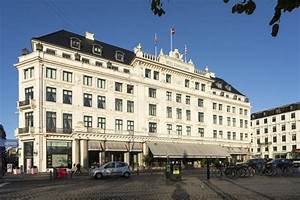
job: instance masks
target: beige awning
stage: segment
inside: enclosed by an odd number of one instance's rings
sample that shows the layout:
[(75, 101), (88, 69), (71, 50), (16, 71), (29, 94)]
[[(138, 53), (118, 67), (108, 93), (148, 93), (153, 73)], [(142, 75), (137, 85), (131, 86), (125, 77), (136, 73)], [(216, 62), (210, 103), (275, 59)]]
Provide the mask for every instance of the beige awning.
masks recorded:
[(103, 143), (101, 141), (93, 140), (89, 140), (88, 143), (88, 150), (92, 150), (101, 151), (103, 150), (101, 143)]
[(217, 145), (201, 144), (180, 143), (154, 142), (147, 142), (147, 144), (150, 149), (152, 153), (154, 158), (168, 158), (166, 157), (173, 158), (223, 158), (230, 157), (230, 154), (228, 154), (227, 149)]
[(128, 151), (128, 143), (126, 142), (110, 141), (106, 141), (105, 144), (105, 151)]
[(135, 142), (131, 142), (133, 143), (129, 143), (129, 151), (132, 151), (130, 152), (135, 151), (141, 152), (143, 149), (143, 144), (141, 143)]
[(249, 153), (247, 148), (235, 147), (227, 147), (227, 150), (229, 154), (234, 155), (245, 155)]

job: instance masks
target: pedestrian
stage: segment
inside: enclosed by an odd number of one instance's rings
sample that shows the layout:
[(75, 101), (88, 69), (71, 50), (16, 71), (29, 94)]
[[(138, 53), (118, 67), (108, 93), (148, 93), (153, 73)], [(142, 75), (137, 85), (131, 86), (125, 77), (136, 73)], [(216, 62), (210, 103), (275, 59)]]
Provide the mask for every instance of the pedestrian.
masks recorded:
[(81, 167), (79, 163), (77, 163), (76, 168), (76, 172), (75, 173), (79, 175), (81, 174), (81, 168), (80, 170)]
[(74, 163), (71, 170), (72, 172), (72, 174), (74, 174), (76, 170), (76, 164)]

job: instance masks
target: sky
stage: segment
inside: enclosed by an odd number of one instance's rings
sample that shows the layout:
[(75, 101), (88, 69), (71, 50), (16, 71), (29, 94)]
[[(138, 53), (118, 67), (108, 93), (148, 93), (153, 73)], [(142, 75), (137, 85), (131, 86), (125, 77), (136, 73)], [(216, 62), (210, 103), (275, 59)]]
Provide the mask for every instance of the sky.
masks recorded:
[(231, 0), (228, 4), (224, 4), (222, 0), (187, 0), (183, 1), (167, 0), (162, 0), (167, 15), (160, 17), (154, 16), (150, 9), (150, 0), (61, 0), (57, 1), (51, 0), (2, 0), (0, 10), (0, 122), (4, 127), (9, 138), (14, 138), (14, 129), (18, 127), (18, 114), (16, 104), (18, 97), (18, 74), (14, 66), (23, 48), (31, 48), (29, 39), (63, 29), (83, 35), (87, 31), (94, 33), (96, 39), (131, 50), (140, 42), (144, 52), (154, 53), (154, 33), (158, 36), (158, 49), (162, 48), (165, 53), (170, 52), (170, 28), (175, 26), (176, 32), (173, 39), (173, 47), (184, 53), (184, 45), (187, 45), (188, 53), (187, 57), (192, 60), (199, 70), (206, 66), (219, 77), (227, 81), (250, 99), (253, 112), (300, 101), (300, 8), (290, 13), (283, 13), (281, 18), (279, 34), (276, 38), (270, 37), (271, 28), (268, 24), (273, 15), (276, 0), (256, 0), (257, 7), (254, 14), (250, 16), (230, 13), (232, 5), (237, 0)]

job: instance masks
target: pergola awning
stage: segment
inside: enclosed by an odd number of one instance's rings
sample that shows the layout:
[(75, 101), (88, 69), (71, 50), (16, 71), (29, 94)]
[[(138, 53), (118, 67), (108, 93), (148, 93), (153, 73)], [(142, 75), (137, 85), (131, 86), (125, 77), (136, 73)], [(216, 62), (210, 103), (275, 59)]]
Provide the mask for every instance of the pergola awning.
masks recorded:
[(154, 158), (165, 158), (169, 157), (170, 158), (223, 158), (230, 157), (230, 155), (227, 151), (227, 149), (217, 145), (204, 144), (182, 143), (152, 142), (147, 142), (146, 144), (150, 149), (152, 153)]

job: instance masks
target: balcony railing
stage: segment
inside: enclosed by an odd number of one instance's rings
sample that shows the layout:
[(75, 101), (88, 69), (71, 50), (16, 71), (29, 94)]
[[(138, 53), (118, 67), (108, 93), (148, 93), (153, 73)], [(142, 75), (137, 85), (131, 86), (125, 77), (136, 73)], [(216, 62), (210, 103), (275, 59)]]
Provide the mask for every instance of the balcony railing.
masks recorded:
[(30, 101), (28, 98), (27, 100), (21, 101), (19, 101), (19, 107), (26, 106), (24, 105), (29, 105)]
[(35, 101), (32, 99), (27, 99), (23, 101), (18, 101), (18, 108), (21, 110), (33, 108), (34, 104)]
[(29, 133), (29, 127), (25, 127), (21, 128), (18, 128), (18, 133), (20, 134)]
[(67, 134), (71, 134), (73, 131), (73, 129), (69, 128), (62, 128), (48, 127), (47, 129), (46, 127), (46, 132), (49, 133), (54, 133)]

